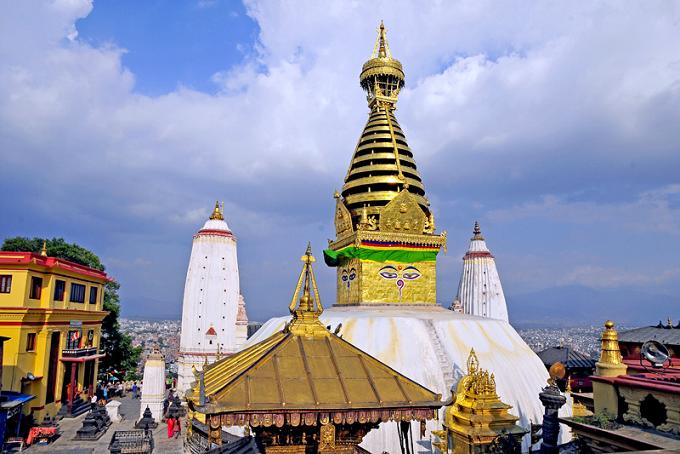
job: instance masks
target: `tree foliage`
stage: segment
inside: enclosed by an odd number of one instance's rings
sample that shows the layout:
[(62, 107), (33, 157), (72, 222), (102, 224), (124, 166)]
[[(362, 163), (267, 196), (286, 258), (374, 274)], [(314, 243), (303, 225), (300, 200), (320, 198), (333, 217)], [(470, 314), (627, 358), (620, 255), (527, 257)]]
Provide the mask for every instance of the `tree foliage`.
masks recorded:
[[(119, 319), (120, 311), (120, 301), (118, 293), (121, 284), (111, 280), (105, 285), (103, 309), (108, 312), (102, 323), (102, 331), (100, 351), (107, 355), (100, 361), (100, 373), (105, 374), (111, 374), (124, 379), (139, 379), (137, 375), (137, 368), (142, 351), (142, 347), (133, 347), (131, 337), (120, 331)], [(40, 252), (45, 241), (48, 256), (56, 257), (103, 271), (105, 267), (96, 254), (74, 243), (68, 243), (62, 238), (43, 239), (39, 238), (14, 237), (5, 239), (1, 247), (3, 251)]]

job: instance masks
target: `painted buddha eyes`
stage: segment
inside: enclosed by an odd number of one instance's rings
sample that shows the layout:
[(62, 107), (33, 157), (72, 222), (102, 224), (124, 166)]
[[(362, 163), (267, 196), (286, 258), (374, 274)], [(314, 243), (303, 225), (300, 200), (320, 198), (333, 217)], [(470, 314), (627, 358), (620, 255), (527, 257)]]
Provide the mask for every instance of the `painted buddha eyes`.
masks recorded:
[(396, 271), (396, 268), (389, 266), (384, 266), (379, 272), (379, 273), (383, 278), (388, 279), (393, 279), (397, 278), (398, 275)]
[(406, 280), (413, 280), (418, 279), (421, 275), (420, 271), (416, 267), (412, 266), (408, 266), (401, 270), (400, 270), (396, 267), (388, 265), (379, 270), (379, 275), (385, 279), (397, 279), (399, 276), (399, 272), (401, 271), (401, 277)]
[(348, 288), (349, 288), (351, 281), (355, 280), (356, 276), (356, 272), (355, 268), (351, 268), (349, 271), (345, 270), (342, 271), (341, 280), (345, 283), (346, 283)]

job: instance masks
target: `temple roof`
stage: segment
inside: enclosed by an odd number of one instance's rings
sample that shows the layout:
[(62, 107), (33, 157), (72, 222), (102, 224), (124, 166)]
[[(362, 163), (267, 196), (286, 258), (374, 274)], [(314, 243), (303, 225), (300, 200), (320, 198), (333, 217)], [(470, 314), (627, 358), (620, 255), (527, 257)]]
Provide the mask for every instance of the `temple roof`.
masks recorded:
[(439, 408), (441, 396), (412, 381), (330, 331), (318, 319), (323, 310), (311, 266), (314, 259), (309, 248), (302, 258), (304, 264), (290, 308), (293, 317), (284, 329), (247, 349), (204, 368), (202, 383), (200, 378), (188, 396), (194, 406), (203, 414), (257, 411), (375, 409), (409, 408), (414, 409)]
[(367, 93), (367, 99), (371, 110), (368, 119), (355, 150), (342, 190), (342, 197), (355, 222), (360, 218), (362, 208), (366, 207), (368, 215), (380, 216), (380, 209), (395, 197), (405, 187), (414, 195), (425, 214), (429, 215), (429, 203), (425, 196), (425, 190), (414, 159), (403, 132), (394, 114), (399, 91), (404, 86), (404, 75), (401, 63), (392, 57), (387, 44), (385, 29), (381, 22), (377, 41), (371, 58), (364, 64), (360, 78), (361, 85)]

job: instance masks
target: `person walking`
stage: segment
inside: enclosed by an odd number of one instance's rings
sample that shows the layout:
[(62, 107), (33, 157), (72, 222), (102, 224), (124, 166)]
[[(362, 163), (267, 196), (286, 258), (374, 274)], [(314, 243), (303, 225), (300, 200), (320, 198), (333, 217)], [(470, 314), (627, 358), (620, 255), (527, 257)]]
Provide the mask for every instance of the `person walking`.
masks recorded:
[(174, 438), (176, 439), (180, 437), (181, 435), (181, 423), (179, 417), (178, 417), (174, 419), (176, 420), (175, 421), (173, 429), (174, 433)]
[(138, 395), (138, 389), (137, 384), (135, 381), (132, 386), (131, 392), (132, 390), (132, 395), (133, 399), (137, 399)]
[(174, 426), (175, 422), (174, 418), (168, 418), (167, 421), (167, 435), (168, 439), (171, 439), (173, 437), (174, 433)]

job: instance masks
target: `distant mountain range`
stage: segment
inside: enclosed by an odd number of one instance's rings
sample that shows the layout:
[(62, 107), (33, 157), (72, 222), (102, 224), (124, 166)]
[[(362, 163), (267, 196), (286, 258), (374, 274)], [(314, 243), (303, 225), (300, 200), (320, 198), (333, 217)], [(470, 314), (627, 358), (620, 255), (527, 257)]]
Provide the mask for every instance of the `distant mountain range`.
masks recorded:
[(601, 324), (609, 318), (618, 323), (638, 326), (655, 324), (670, 317), (674, 320), (680, 317), (680, 297), (664, 294), (652, 294), (633, 288), (599, 289), (575, 285), (549, 288), (530, 293), (506, 296), (511, 323), (517, 327), (546, 327), (573, 326), (591, 324)]

